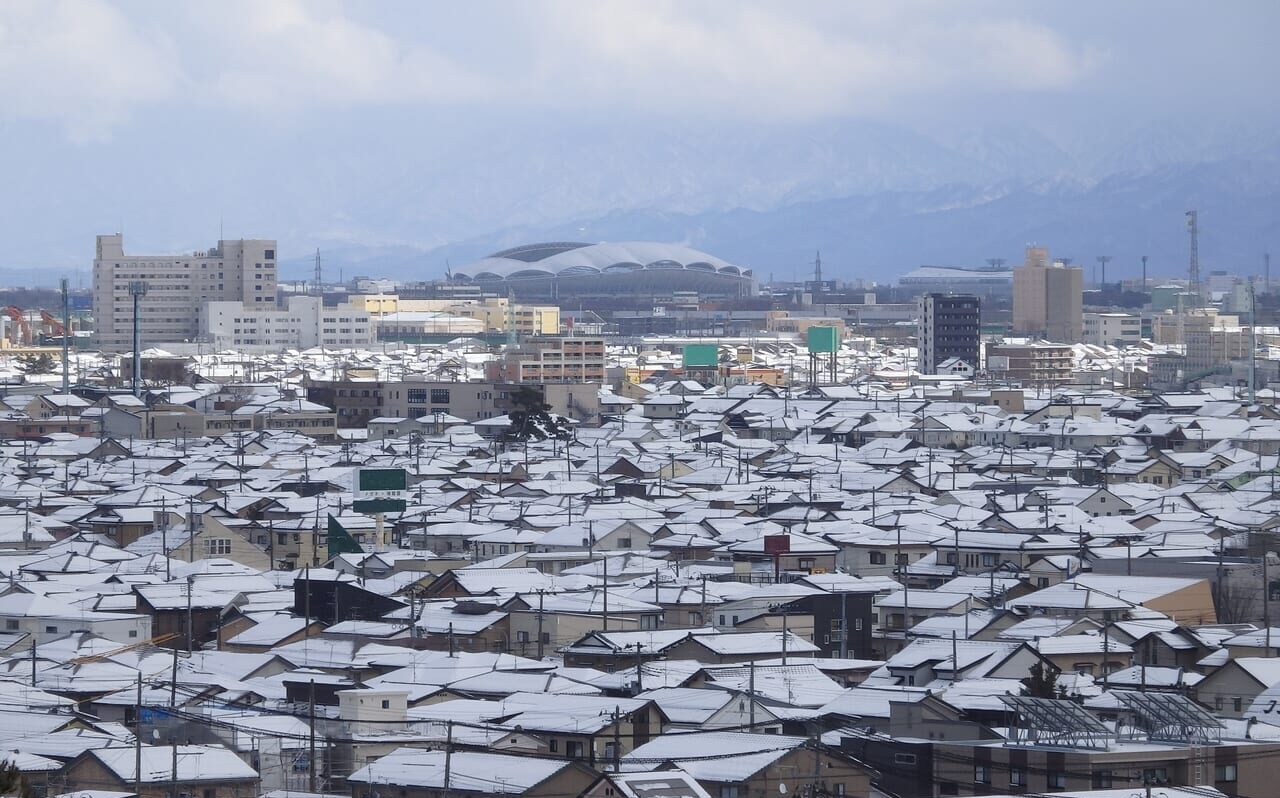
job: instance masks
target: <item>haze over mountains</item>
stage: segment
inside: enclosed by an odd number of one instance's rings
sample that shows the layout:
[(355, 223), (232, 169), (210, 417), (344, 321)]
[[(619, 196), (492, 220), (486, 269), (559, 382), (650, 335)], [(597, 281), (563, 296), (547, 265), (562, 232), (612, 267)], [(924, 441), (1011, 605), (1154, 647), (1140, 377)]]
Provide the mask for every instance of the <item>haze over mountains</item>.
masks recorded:
[(1149, 253), (1155, 271), (1179, 275), (1186, 258), (1182, 213), (1192, 205), (1201, 211), (1204, 266), (1249, 269), (1276, 240), (1280, 99), (1268, 70), (1280, 5), (1250, 0), (1211, 9), (1193, 0), (1138, 0), (1117, 7), (988, 0), (975, 4), (814, 1), (798, 7), (738, 0), (643, 4), (584, 4), (552, 0), (455, 4), (306, 2), (171, 3), (161, 0), (0, 3), (0, 38), (11, 46), (0, 60), (0, 234), (0, 282), (51, 284), (64, 273), (87, 274), (95, 233), (123, 231), (127, 250), (157, 254), (207, 248), (220, 237), (276, 237), (291, 276), (310, 276), (312, 252), (321, 247), (329, 277), (359, 273), (423, 279), (509, 244), (550, 238), (685, 241), (779, 279), (803, 272), (820, 249), (830, 276), (884, 281), (923, 262), (980, 265), (987, 257), (1017, 258), (1032, 239), (1083, 262), (1110, 253), (1116, 276), (1136, 273), (1137, 256)]
[[(1138, 255), (1149, 254), (1152, 274), (1180, 274), (1187, 257), (1182, 213), (1192, 206), (1202, 211), (1202, 258), (1208, 268), (1260, 268), (1262, 250), (1280, 238), (1280, 145), (1269, 131), (1216, 131), (1173, 125), (1142, 129), (1073, 152), (1025, 125), (927, 134), (902, 126), (847, 122), (762, 130), (708, 127), (659, 135), (596, 124), (561, 135), (555, 126), (485, 129), (472, 136), (429, 134), (416, 149), (402, 145), (403, 135), (339, 151), (334, 140), (357, 134), (338, 125), (302, 141), (280, 134), (239, 152), (209, 141), (202, 161), (181, 174), (126, 174), (126, 165), (103, 164), (89, 175), (86, 191), (34, 199), (10, 193), (0, 209), (25, 232), (4, 265), (5, 282), (49, 281), (47, 266), (86, 271), (94, 233), (125, 227), (127, 247), (149, 253), (209, 247), (217, 238), (220, 216), (226, 234), (280, 238), (284, 278), (310, 278), (313, 248), (320, 247), (328, 278), (362, 274), (424, 280), (503, 247), (534, 240), (679, 240), (784, 280), (807, 271), (815, 250), (822, 250), (827, 275), (883, 281), (925, 262), (980, 266), (989, 257), (1018, 258), (1023, 243), (1037, 241), (1088, 265), (1098, 253), (1115, 256), (1110, 277), (1138, 274)], [(103, 143), (74, 148), (67, 170), (86, 169)], [(241, 201), (225, 186), (256, 181), (264, 187)], [(25, 169), (20, 151), (0, 155), (12, 175)], [(204, 218), (203, 230), (191, 230), (195, 215)]]
[[(509, 224), (436, 247), (378, 246), (336, 239), (324, 250), (325, 267), (351, 274), (380, 274), (420, 280), (505, 247), (534, 240), (609, 240), (648, 239), (684, 242), (781, 279), (804, 275), (817, 250), (822, 250), (827, 275), (883, 281), (923, 263), (977, 266), (990, 257), (1018, 258), (1023, 242), (1039, 242), (1088, 266), (1099, 253), (1116, 257), (1108, 277), (1137, 276), (1140, 255), (1150, 255), (1150, 274), (1181, 275), (1188, 257), (1183, 212), (1193, 206), (1202, 212), (1201, 257), (1207, 268), (1261, 269), (1261, 242), (1275, 240), (1280, 212), (1280, 146), (1261, 138), (1214, 151), (1205, 144), (1163, 129), (1086, 163), (1029, 131), (1009, 128), (948, 143), (918, 135), (867, 126), (786, 140), (762, 140), (708, 153), (699, 146), (670, 143), (659, 153), (627, 152), (628, 162), (647, 161), (652, 168), (621, 170), (591, 187), (602, 200), (595, 209), (567, 175), (545, 163), (535, 178), (547, 182), (519, 193), (536, 196), (536, 205), (522, 203), (519, 196), (492, 199), (495, 208), (506, 204)], [(286, 264), (285, 276), (309, 277), (311, 261), (306, 258)], [(663, 180), (664, 171), (684, 176), (678, 184)], [(391, 237), (408, 240), (413, 231), (404, 228)], [(545, 212), (549, 207), (561, 207), (561, 220)]]

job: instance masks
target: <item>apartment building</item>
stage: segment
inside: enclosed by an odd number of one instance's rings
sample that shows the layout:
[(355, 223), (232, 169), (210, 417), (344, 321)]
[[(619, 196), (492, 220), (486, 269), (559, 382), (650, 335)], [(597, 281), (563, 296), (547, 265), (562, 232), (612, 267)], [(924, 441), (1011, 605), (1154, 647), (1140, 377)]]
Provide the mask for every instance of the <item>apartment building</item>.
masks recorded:
[(320, 346), (338, 348), (368, 347), (375, 342), (375, 331), (368, 312), (348, 303), (326, 308), (321, 297), (296, 296), (287, 298), (283, 309), (258, 307), (239, 301), (214, 301), (206, 303), (201, 319), (200, 335), (217, 349), (247, 347), (307, 349)]
[(486, 364), (486, 376), (490, 381), (521, 383), (552, 383), (561, 382), (604, 383), (606, 378), (605, 342), (603, 338), (542, 336), (527, 339), (518, 346), (506, 352), (503, 358)]
[(920, 297), (920, 318), (918, 330), (918, 369), (923, 374), (934, 374), (938, 372), (938, 365), (953, 358), (957, 358), (967, 364), (971, 370), (977, 370), (979, 363), (980, 326), (979, 322), (980, 300), (975, 296), (931, 293)]
[(1081, 341), (1083, 270), (1060, 260), (1050, 264), (1048, 249), (1030, 246), (1026, 251), (1026, 260), (1023, 266), (1015, 268), (1013, 274), (1013, 332), (1040, 337), (1050, 341), (1068, 343)]
[[(509, 398), (520, 386), (512, 384), (491, 382), (389, 381), (346, 379), (335, 381), (315, 381), (308, 384), (306, 391), (307, 400), (333, 409), (340, 427), (364, 427), (376, 418), (419, 419), (440, 415), (478, 421), (506, 414), (515, 408)], [(551, 383), (541, 386), (543, 397), (553, 413), (586, 422), (597, 419), (600, 413), (599, 386), (594, 384)]]
[(1097, 346), (1112, 346), (1124, 348), (1138, 345), (1141, 341), (1141, 317), (1137, 315), (1117, 312), (1083, 313), (1082, 326), (1083, 343)]
[(451, 298), (424, 299), (402, 298), (393, 294), (353, 295), (349, 300), (353, 306), (367, 310), (372, 318), (392, 317), (401, 319), (410, 318), (399, 314), (440, 314), (474, 320), (481, 324), (480, 331), (504, 332), (513, 329), (519, 336), (554, 335), (560, 333), (560, 307), (553, 305), (535, 305), (515, 303), (506, 298), (463, 299)]
[(1038, 388), (1051, 388), (1071, 382), (1074, 363), (1073, 351), (1070, 345), (1035, 342), (1020, 344), (988, 344), (986, 352), (988, 372), (998, 377), (1019, 382), (1023, 387)]
[(139, 333), (142, 346), (195, 339), (200, 334), (206, 302), (237, 302), (255, 310), (276, 308), (277, 274), (276, 241), (263, 239), (220, 240), (213, 249), (178, 255), (141, 255), (125, 253), (122, 234), (97, 235), (92, 296), (96, 344), (106, 351), (128, 351), (132, 346), (133, 324), (133, 297), (129, 287), (136, 282), (145, 286), (146, 292), (139, 300)]

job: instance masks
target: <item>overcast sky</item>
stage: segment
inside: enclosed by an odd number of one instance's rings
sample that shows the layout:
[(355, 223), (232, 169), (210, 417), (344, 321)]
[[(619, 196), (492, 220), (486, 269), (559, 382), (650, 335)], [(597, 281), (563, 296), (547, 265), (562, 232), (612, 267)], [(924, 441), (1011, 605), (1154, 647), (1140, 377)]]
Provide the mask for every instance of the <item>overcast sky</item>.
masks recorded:
[[(272, 226), (281, 237), (342, 233), (341, 221), (359, 212), (314, 201), (315, 224), (269, 212), (271, 195), (296, 206), (340, 191), (377, 192), (357, 172), (403, 173), (407, 151), (447, 152), (451, 167), (494, 182), (482, 165), (500, 140), (504, 159), (546, 160), (548, 139), (584, 126), (652, 137), (654, 147), (708, 130), (796, 129), (853, 119), (933, 131), (981, 125), (1027, 125), (1071, 152), (1088, 153), (1113, 133), (1176, 122), (1203, 131), (1207, 158), (1242, 129), (1270, 130), (1280, 114), (1274, 41), (1280, 9), (1277, 2), (982, 2), (850, 2), (605, 2), (556, 0), (344, 3), (331, 0), (133, 0), (4, 0), (0, 5), (0, 123), (11, 190), (0, 229), (9, 241), (26, 236), (25, 257), (85, 235), (89, 229), (129, 225), (144, 242), (206, 241), (213, 216), (230, 217), (236, 235)], [(510, 216), (463, 209), (419, 243), (507, 223)], [(166, 198), (176, 190), (190, 204), (193, 181), (206, 182), (209, 203), (176, 208)], [(451, 212), (435, 197), (420, 209), (427, 216)], [(353, 236), (377, 227), (356, 218)], [(537, 200), (526, 183), (511, 189)], [(536, 129), (522, 153), (524, 129)]]

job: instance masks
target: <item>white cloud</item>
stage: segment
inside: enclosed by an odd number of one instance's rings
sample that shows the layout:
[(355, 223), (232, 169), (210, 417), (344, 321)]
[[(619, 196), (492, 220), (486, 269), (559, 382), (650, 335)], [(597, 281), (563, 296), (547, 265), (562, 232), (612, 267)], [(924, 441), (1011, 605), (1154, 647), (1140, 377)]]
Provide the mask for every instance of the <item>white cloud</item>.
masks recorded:
[(1087, 77), (1100, 62), (1096, 52), (1075, 46), (1045, 26), (976, 7), (934, 2), (807, 4), (803, 6), (725, 2), (578, 3), (571, 0), (548, 0), (550, 45), (544, 48), (538, 87), (562, 87), (561, 98), (572, 103), (585, 94), (597, 100), (649, 110), (700, 110), (761, 118), (791, 114), (807, 118), (855, 114), (928, 97), (930, 93), (1062, 89)]
[(172, 42), (162, 32), (141, 29), (114, 7), (100, 0), (8, 0), (0, 4), (0, 103), (7, 115), (62, 122), (71, 137), (80, 141), (103, 137), (137, 105), (161, 102), (174, 97), (182, 81), (182, 70)]
[(207, 78), (212, 101), (282, 110), (313, 106), (401, 103), (437, 100), (480, 99), (487, 90), (484, 83), (428, 48), (402, 43), (388, 32), (353, 20), (336, 4), (305, 3), (300, 0), (273, 0), (269, 2), (240, 0), (199, 7), (196, 11), (212, 51), (226, 54), (211, 63), (213, 71)]
[(104, 135), (138, 109), (154, 105), (258, 111), (279, 119), (303, 110), (385, 105), (502, 104), (567, 111), (604, 108), (630, 114), (680, 113), (750, 120), (794, 121), (874, 112), (945, 95), (1070, 89), (1097, 68), (1100, 57), (1042, 24), (1011, 15), (1007, 5), (958, 4), (928, 0), (876, 3), (813, 0), (802, 5), (725, 0), (640, 2), (556, 0), (487, 6), (473, 12), (447, 15), (434, 8), (348, 5), (338, 0), (232, 0), (113, 5), (106, 0), (0, 1), (0, 114), (59, 120), (78, 138)]

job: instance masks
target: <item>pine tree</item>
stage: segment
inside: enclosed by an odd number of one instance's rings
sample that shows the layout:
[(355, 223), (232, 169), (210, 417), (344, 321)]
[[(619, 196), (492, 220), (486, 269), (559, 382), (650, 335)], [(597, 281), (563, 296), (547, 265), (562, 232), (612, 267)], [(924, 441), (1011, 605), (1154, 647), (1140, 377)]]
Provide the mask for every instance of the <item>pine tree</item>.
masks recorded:
[(1029, 668), (1029, 676), (1021, 680), (1028, 697), (1045, 698), (1060, 698), (1056, 687), (1056, 673), (1044, 667), (1042, 663), (1037, 662)]
[(570, 435), (563, 419), (550, 413), (550, 406), (544, 400), (541, 392), (531, 386), (523, 386), (512, 393), (511, 400), (514, 408), (508, 415), (511, 422), (505, 435), (508, 439), (517, 441), (540, 440), (551, 438), (565, 439)]
[(23, 774), (13, 762), (5, 762), (0, 768), (0, 796), (7, 798), (33, 798), (33, 793)]
[(31, 354), (18, 355), (17, 364), (19, 370), (28, 375), (39, 375), (53, 373), (56, 369), (56, 363), (49, 353)]

